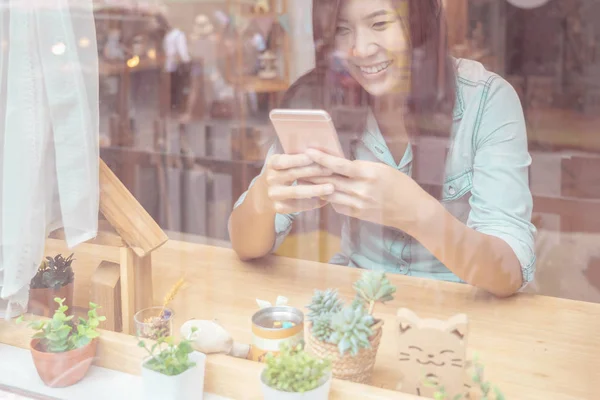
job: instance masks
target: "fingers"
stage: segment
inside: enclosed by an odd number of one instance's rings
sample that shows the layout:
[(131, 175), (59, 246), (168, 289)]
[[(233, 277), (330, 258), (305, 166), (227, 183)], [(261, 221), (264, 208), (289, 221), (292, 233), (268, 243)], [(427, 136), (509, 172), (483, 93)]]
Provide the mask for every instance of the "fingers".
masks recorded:
[(327, 170), (323, 167), (317, 164), (310, 164), (312, 165), (301, 167), (294, 167), (290, 169), (273, 171), (267, 174), (267, 183), (271, 186), (282, 184), (288, 184), (298, 180), (301, 180), (305, 178), (320, 176), (327, 176), (331, 175), (331, 171)]
[(271, 168), (277, 170), (286, 170), (292, 168), (305, 167), (313, 164), (312, 159), (305, 154), (290, 155), (286, 154), (274, 154), (269, 158), (268, 165)]
[(334, 187), (330, 184), (325, 184), (323, 185), (306, 185), (284, 186), (273, 186), (268, 189), (268, 195), (271, 200), (275, 202), (279, 201), (283, 201), (291, 199), (305, 199), (318, 198), (330, 195), (334, 192)]
[(323, 199), (327, 201), (336, 207), (340, 207), (347, 210), (353, 214), (357, 214), (358, 210), (361, 210), (363, 207), (362, 203), (360, 199), (354, 196), (344, 193), (337, 191), (329, 195), (323, 197)]
[(357, 164), (344, 158), (336, 157), (314, 149), (310, 149), (306, 151), (306, 153), (312, 161), (330, 170), (335, 173), (348, 177), (361, 177), (361, 172)]
[(365, 201), (372, 200), (375, 193), (372, 187), (365, 185), (363, 181), (338, 175), (323, 177), (310, 177), (305, 180), (313, 184), (321, 184), (321, 185), (329, 183), (333, 185), (336, 193), (341, 192)]
[(279, 201), (274, 203), (276, 212), (281, 214), (286, 213), (291, 213), (307, 211), (319, 208), (328, 203), (323, 200), (316, 198), (312, 198), (310, 199), (295, 200)]

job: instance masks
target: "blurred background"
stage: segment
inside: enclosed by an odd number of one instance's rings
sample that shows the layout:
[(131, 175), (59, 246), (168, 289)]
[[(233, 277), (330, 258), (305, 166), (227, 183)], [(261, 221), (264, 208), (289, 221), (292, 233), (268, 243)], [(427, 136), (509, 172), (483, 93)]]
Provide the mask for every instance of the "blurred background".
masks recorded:
[[(312, 37), (311, 0), (165, 0), (159, 1), (97, 0), (95, 10), (100, 70), (101, 157), (172, 239), (229, 247), (226, 221), (235, 201), (259, 172), (272, 135), (268, 114), (294, 80), (314, 66), (314, 45)], [(477, 60), (509, 81), (519, 94), (526, 116), (531, 156), (530, 184), (534, 199), (534, 221), (539, 230), (537, 246), (537, 278), (528, 290), (547, 295), (600, 302), (600, 1), (589, 0), (444, 0), (448, 18), (449, 42), (454, 56)], [(277, 254), (326, 262), (339, 248), (339, 222), (334, 212), (327, 208), (303, 215)], [(339, 87), (343, 105), (336, 111), (351, 116), (352, 107), (364, 101), (349, 87)], [(86, 47), (92, 38), (81, 38), (78, 45)]]

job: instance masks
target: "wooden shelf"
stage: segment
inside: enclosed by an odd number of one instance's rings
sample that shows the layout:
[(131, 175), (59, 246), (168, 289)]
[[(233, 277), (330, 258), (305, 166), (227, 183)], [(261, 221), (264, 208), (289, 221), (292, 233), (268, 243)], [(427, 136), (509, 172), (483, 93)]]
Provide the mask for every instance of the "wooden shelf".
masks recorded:
[[(226, 75), (229, 82), (236, 87), (238, 91), (246, 92), (265, 93), (271, 93), (273, 94), (286, 91), (289, 86), (290, 64), (292, 55), (290, 47), (290, 32), (282, 30), (283, 39), (281, 45), (270, 49), (279, 55), (282, 69), (282, 76), (275, 79), (261, 79), (256, 76), (236, 76), (233, 71), (239, 71), (244, 63), (242, 51), (243, 43), (242, 35), (238, 33), (236, 39), (234, 60), (232, 60), (233, 65), (228, 65)], [(287, 1), (275, 0), (270, 0), (269, 4), (272, 11), (264, 13), (257, 13), (243, 9), (237, 1), (233, 0), (227, 0), (227, 9), (230, 14), (237, 15), (250, 19), (265, 17), (274, 19), (274, 24), (279, 24), (279, 17), (287, 15), (288, 11), (287, 6)], [(242, 110), (242, 118), (246, 118), (245, 110)]]
[[(204, 388), (205, 392), (232, 399), (242, 399), (257, 400), (263, 398), (259, 377), (265, 365), (260, 363), (224, 355), (212, 354), (207, 357), (205, 367)], [(98, 351), (93, 365), (111, 370), (133, 375), (141, 375), (141, 363), (147, 355), (137, 344), (137, 339), (133, 336), (102, 330), (98, 339)], [(382, 400), (387, 399), (410, 400), (425, 399), (419, 397), (371, 386), (335, 379), (332, 383), (330, 395), (330, 399), (359, 400)], [(24, 325), (18, 325), (13, 321), (0, 320), (0, 343), (23, 349), (28, 349), (30, 339), (34, 331)], [(83, 380), (77, 385), (86, 385), (94, 380), (90, 377)], [(35, 316), (27, 315), (25, 320), (42, 319)], [(69, 391), (80, 386), (72, 386)], [(35, 375), (31, 379), (38, 379)]]
[(289, 86), (287, 82), (279, 78), (273, 79), (263, 79), (253, 76), (248, 76), (244, 77), (231, 77), (230, 83), (235, 86), (239, 90), (246, 92), (265, 93), (270, 93), (283, 92), (287, 90)]

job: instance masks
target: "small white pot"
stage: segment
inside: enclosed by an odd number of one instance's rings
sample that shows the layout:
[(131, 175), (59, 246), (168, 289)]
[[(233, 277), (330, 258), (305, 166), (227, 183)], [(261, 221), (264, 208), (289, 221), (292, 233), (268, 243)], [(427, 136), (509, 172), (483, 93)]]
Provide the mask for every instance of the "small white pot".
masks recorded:
[(145, 364), (150, 358), (145, 359), (142, 364), (142, 391), (144, 400), (202, 400), (204, 391), (204, 381), (206, 357), (205, 354), (193, 351), (189, 356), (197, 365), (176, 376), (167, 376), (149, 369), (145, 367)]
[(277, 390), (267, 385), (264, 380), (264, 369), (261, 375), (261, 383), (265, 400), (328, 400), (332, 378), (331, 373), (328, 376), (320, 386), (310, 391), (302, 393), (286, 392)]

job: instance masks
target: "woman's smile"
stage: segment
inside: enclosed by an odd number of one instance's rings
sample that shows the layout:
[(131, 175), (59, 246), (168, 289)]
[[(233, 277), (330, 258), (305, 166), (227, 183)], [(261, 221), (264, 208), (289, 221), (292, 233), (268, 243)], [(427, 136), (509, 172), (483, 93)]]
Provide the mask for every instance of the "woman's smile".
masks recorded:
[(384, 75), (388, 69), (394, 62), (390, 60), (370, 65), (361, 66), (354, 64), (360, 71), (365, 79), (377, 79)]

